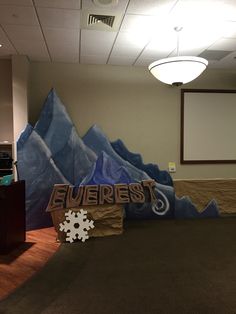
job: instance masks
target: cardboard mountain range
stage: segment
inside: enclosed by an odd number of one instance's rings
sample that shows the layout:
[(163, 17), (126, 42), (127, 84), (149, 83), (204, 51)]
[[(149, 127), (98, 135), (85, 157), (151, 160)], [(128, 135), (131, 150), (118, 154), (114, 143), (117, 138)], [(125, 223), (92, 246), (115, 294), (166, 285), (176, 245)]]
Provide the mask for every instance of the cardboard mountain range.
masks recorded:
[[(141, 204), (130, 203), (124, 204), (126, 219), (159, 219), (180, 217), (184, 218), (190, 209), (194, 213), (193, 217), (202, 217), (190, 199), (176, 197), (171, 177), (166, 171), (160, 171), (157, 165), (144, 164), (140, 155), (129, 152), (121, 142), (111, 144), (108, 138), (98, 126), (92, 126), (84, 136), (80, 138), (72, 121), (54, 89), (52, 89), (47, 97), (38, 121), (34, 127), (28, 125), (21, 135), (17, 143), (18, 165), (20, 179), (26, 181), (26, 230), (46, 227), (52, 224), (50, 214), (45, 212), (54, 184), (69, 184), (74, 185), (110, 183), (114, 184), (131, 182), (135, 183), (145, 180), (155, 179), (154, 191), (159, 202), (154, 206), (149, 201)], [(206, 207), (206, 213), (208, 217), (216, 217), (220, 214), (217, 205), (213, 201), (210, 208)], [(175, 208), (179, 209), (176, 217)]]

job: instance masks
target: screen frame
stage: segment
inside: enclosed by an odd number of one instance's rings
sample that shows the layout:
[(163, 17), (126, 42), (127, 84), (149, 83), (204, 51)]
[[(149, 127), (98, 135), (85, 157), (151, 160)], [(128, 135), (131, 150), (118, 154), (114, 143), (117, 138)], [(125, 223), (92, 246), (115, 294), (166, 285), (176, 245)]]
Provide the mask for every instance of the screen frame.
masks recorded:
[[(231, 164), (236, 163), (236, 159), (204, 159), (204, 158), (200, 160), (198, 159), (187, 159), (185, 156), (185, 148), (186, 144), (184, 140), (185, 138), (185, 134), (186, 130), (185, 125), (185, 106), (188, 106), (185, 102), (185, 97), (186, 93), (202, 93), (200, 94), (209, 93), (215, 94), (222, 93), (228, 94), (231, 93), (235, 94), (235, 99), (236, 101), (236, 90), (214, 89), (181, 89), (181, 103), (180, 134), (180, 163), (183, 164)], [(235, 106), (236, 106), (236, 102), (235, 101)], [(235, 142), (236, 144), (236, 140), (235, 138)]]

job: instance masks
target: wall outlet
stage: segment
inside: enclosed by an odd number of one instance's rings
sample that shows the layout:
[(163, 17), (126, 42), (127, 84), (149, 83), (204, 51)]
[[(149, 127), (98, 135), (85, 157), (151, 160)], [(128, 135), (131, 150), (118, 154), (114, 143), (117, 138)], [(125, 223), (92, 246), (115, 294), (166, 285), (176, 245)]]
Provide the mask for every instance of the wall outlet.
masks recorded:
[(168, 169), (170, 173), (172, 173), (176, 172), (176, 163), (174, 162), (169, 162), (168, 165)]

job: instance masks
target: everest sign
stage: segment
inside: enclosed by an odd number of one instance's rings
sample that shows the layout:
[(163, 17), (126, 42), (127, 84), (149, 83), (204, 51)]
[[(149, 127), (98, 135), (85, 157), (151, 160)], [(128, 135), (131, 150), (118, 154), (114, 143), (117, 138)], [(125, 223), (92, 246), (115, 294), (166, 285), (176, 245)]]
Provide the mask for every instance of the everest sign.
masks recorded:
[(50, 211), (59, 209), (76, 207), (80, 206), (93, 205), (116, 204), (133, 203), (157, 202), (157, 198), (154, 192), (155, 182), (154, 180), (144, 180), (140, 183), (120, 184), (110, 185), (106, 184), (96, 185), (89, 185), (81, 186), (77, 187), (66, 184), (55, 184), (53, 189), (47, 209), (47, 211)]

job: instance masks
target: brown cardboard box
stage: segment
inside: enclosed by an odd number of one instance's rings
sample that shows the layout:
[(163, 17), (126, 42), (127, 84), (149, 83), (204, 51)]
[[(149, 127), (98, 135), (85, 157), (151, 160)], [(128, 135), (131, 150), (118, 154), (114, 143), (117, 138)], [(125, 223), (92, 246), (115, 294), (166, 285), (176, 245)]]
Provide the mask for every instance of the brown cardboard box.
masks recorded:
[[(77, 212), (82, 209), (87, 211), (87, 215), (88, 219), (94, 221), (94, 228), (89, 230), (88, 233), (89, 237), (99, 237), (122, 234), (123, 230), (123, 206), (114, 204), (111, 205), (107, 204), (108, 205), (84, 206), (73, 208), (69, 208), (73, 211)], [(51, 214), (54, 226), (57, 232), (58, 236), (58, 240), (61, 242), (65, 242), (66, 234), (64, 231), (60, 231), (59, 226), (65, 219), (65, 214), (69, 209), (55, 209), (57, 210), (49, 210)]]

